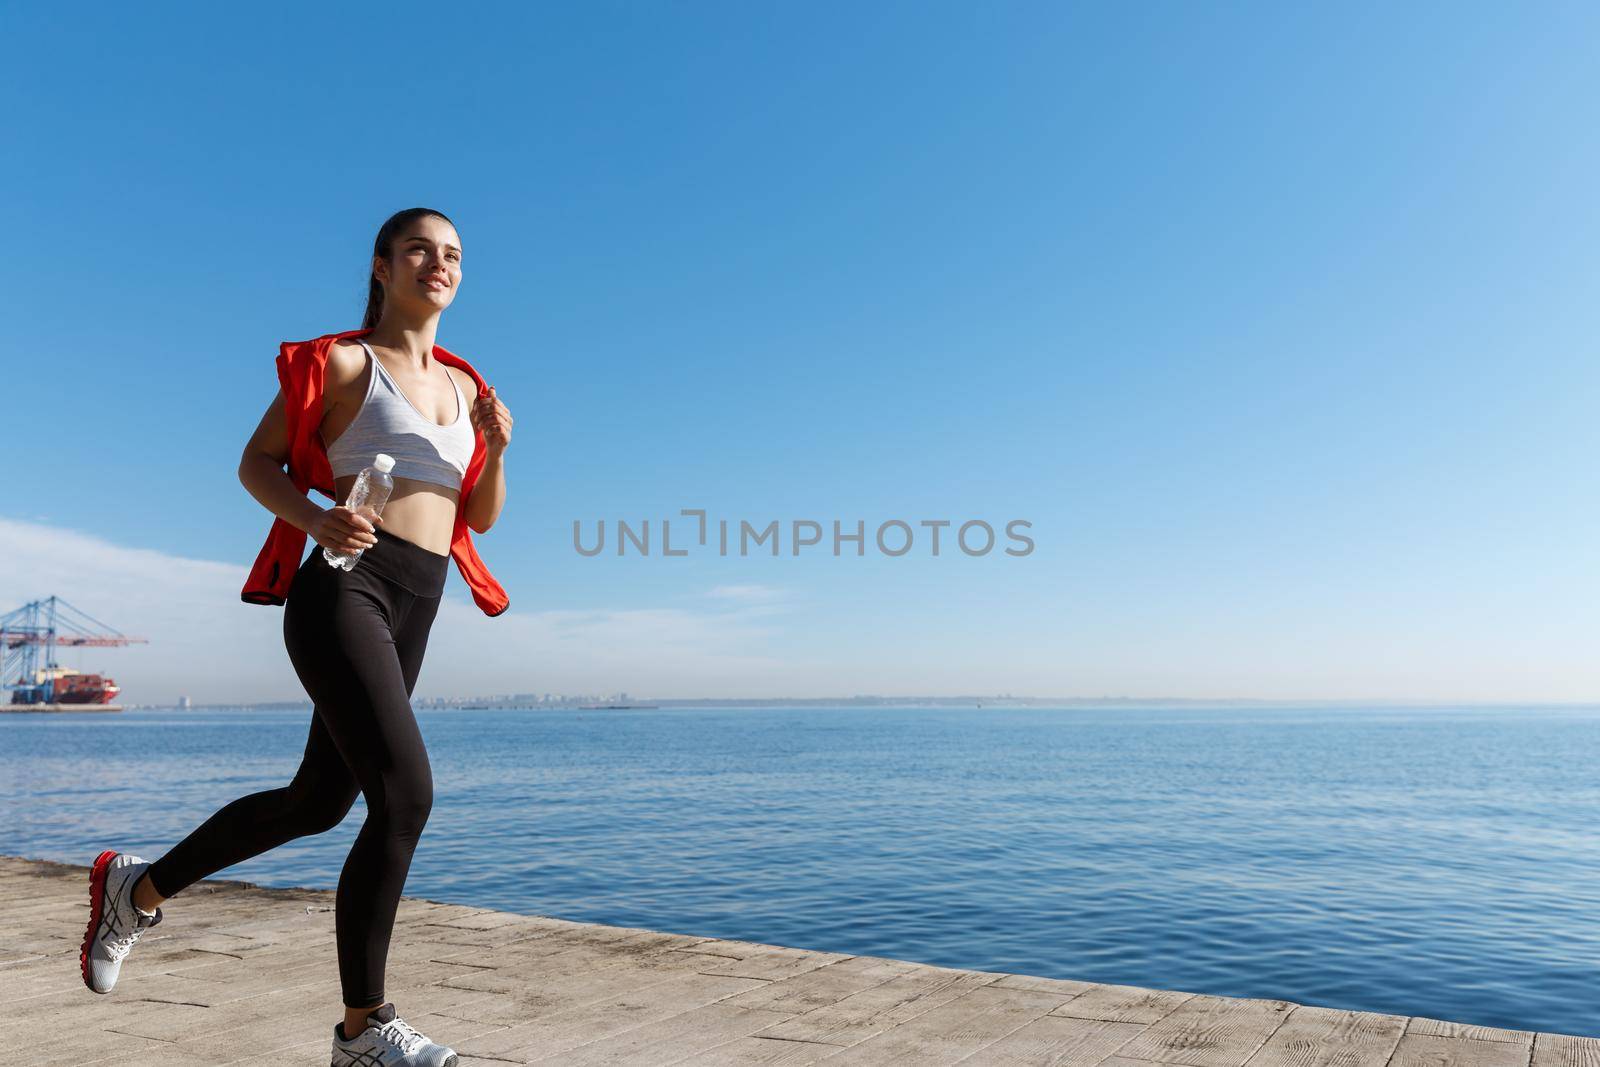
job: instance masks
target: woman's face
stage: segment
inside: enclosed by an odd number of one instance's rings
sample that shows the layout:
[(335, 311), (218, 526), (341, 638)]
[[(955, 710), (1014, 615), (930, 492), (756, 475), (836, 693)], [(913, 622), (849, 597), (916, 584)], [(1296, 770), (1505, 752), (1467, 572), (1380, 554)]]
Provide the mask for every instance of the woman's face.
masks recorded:
[(393, 242), (392, 264), (387, 264), (379, 257), (374, 258), (374, 275), (386, 285), (385, 304), (398, 304), (421, 311), (441, 311), (451, 303), (462, 278), (460, 241), (453, 226), (437, 217), (425, 216), (414, 221), (404, 234)]

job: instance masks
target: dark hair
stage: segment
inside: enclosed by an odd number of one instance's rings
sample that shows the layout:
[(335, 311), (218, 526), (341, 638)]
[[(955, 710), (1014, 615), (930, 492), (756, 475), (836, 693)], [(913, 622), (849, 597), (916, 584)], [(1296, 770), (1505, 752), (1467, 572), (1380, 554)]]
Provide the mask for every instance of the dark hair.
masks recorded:
[[(401, 235), (417, 219), (430, 216), (439, 218), (453, 227), (453, 222), (441, 212), (421, 207), (416, 207), (397, 212), (386, 220), (378, 231), (374, 246), (374, 255), (389, 261), (392, 254), (392, 245), (397, 236)], [(369, 265), (369, 293), (362, 329), (369, 330), (375, 327), (381, 317), (384, 297), (383, 286), (372, 273)]]

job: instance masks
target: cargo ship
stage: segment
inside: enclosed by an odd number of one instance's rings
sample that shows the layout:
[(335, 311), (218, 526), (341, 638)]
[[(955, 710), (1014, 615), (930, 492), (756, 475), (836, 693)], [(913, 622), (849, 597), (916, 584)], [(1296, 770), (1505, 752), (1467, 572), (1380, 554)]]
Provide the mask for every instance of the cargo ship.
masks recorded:
[[(14, 685), (11, 703), (29, 705), (52, 701), (58, 704), (110, 704), (121, 689), (112, 678), (96, 673), (87, 673), (68, 667), (52, 666), (36, 669), (25, 683)], [(53, 698), (50, 690), (53, 681)]]
[(11, 701), (0, 704), (0, 712), (93, 712), (122, 711), (122, 706), (112, 702), (121, 689), (109, 676), (60, 666), (55, 659), (58, 648), (116, 647), (147, 642), (145, 638), (126, 635), (102, 624), (55, 595), (0, 614), (0, 689), (12, 689)]

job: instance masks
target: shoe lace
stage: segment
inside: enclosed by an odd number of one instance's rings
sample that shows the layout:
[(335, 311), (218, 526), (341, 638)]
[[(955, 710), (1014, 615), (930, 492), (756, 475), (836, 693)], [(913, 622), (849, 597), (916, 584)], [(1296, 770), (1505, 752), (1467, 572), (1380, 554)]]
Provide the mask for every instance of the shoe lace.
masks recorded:
[(398, 1016), (381, 1026), (379, 1033), (383, 1035), (403, 1053), (411, 1053), (428, 1039)]
[(136, 916), (134, 925), (122, 936), (109, 942), (107, 946), (108, 955), (114, 960), (119, 960), (125, 957), (135, 943), (143, 934), (150, 923), (143, 921), (143, 916)]
[(128, 919), (126, 933), (108, 942), (106, 948), (108, 956), (113, 960), (122, 960), (147, 929), (155, 925), (161, 919), (160, 908), (153, 914), (147, 915), (139, 911), (130, 896), (123, 900), (121, 910), (126, 912)]

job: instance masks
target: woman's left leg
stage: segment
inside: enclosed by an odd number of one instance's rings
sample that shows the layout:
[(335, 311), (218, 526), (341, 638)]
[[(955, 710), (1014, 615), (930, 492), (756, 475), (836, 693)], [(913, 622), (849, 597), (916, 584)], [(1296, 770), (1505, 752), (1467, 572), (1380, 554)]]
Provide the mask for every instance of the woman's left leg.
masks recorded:
[(356, 1014), (384, 1003), (386, 961), (394, 918), (416, 845), (432, 808), (433, 782), (428, 757), (410, 702), (433, 618), (437, 611), (449, 557), (428, 552), (379, 530), (379, 544), (370, 549), (352, 572), (329, 572), (308, 585), (298, 611), (286, 614), (285, 636), (290, 658), (329, 733), (365, 796), (368, 814), (341, 871), (336, 902), (336, 936), (342, 992), (347, 1013)]
[(407, 696), (412, 695), (422, 665), (429, 635), (441, 601), (441, 596), (426, 597), (421, 595), (414, 597), (404, 622), (395, 634), (396, 653), (400, 662)]

